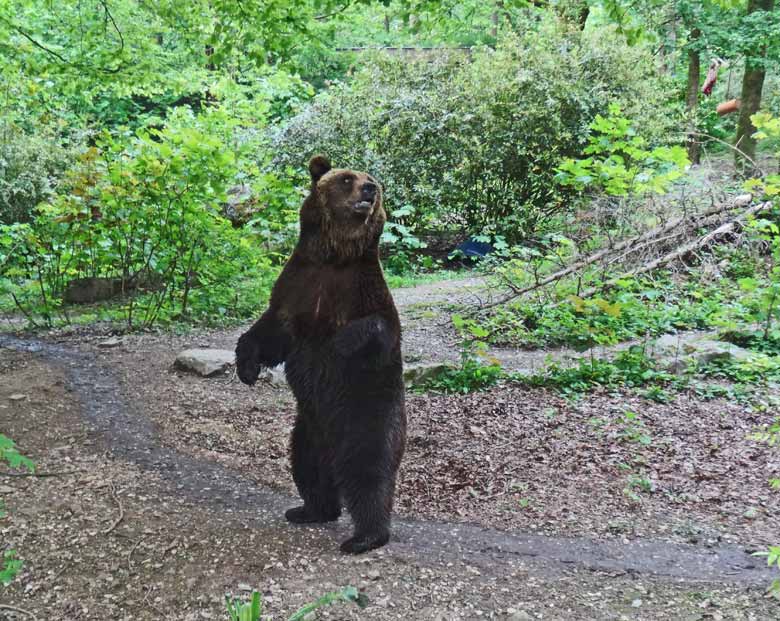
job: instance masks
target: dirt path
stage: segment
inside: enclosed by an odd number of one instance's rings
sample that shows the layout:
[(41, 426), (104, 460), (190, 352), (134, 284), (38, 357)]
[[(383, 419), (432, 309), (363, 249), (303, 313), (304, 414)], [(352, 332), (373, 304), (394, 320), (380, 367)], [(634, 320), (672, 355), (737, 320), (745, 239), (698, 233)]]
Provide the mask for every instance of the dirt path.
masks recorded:
[[(351, 582), (365, 590), (374, 602), (363, 618), (661, 619), (694, 618), (771, 619), (777, 605), (760, 597), (771, 575), (739, 545), (689, 546), (657, 540), (615, 541), (509, 533), (475, 525), (396, 520), (395, 539), (388, 548), (358, 560), (335, 556), (335, 540), (345, 535), (348, 525), (302, 530), (283, 524), (279, 516), (293, 501), (291, 495), (266, 489), (230, 467), (165, 446), (157, 425), (128, 401), (116, 375), (98, 356), (66, 346), (23, 342), (3, 337), (5, 392), (24, 391), (25, 401), (9, 403), (2, 393), (1, 426), (40, 461), (43, 469), (63, 469), (63, 461), (84, 471), (61, 478), (16, 480), (7, 503), (12, 514), (10, 526), (1, 530), (28, 561), (25, 573), (1, 600), (58, 618), (95, 618), (95, 603), (111, 606), (112, 618), (163, 618), (162, 612), (178, 605), (192, 618), (220, 618), (220, 594), (243, 582), (264, 588), (271, 611), (287, 612), (324, 591)], [(126, 516), (114, 531), (104, 534), (117, 511), (120, 490)], [(321, 618), (353, 618), (357, 611), (334, 607)], [(77, 545), (85, 536), (93, 547)], [(131, 561), (136, 546), (138, 563)], [(70, 529), (69, 538), (58, 533)]]

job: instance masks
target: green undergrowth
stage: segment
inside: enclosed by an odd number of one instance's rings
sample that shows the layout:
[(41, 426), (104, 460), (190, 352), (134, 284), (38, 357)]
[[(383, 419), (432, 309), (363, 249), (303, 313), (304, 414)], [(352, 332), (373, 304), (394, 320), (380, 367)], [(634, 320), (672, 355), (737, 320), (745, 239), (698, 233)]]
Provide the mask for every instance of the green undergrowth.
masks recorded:
[[(775, 386), (780, 380), (780, 355), (756, 353), (747, 358), (718, 358), (706, 364), (692, 364), (680, 374), (670, 372), (657, 360), (647, 355), (642, 346), (633, 346), (620, 352), (611, 359), (594, 357), (582, 358), (574, 367), (552, 362), (541, 371), (531, 375), (506, 371), (484, 351), (470, 341), (464, 349), (460, 365), (441, 373), (418, 390), (449, 394), (465, 394), (489, 389), (500, 383), (514, 384), (551, 390), (569, 398), (576, 398), (598, 391), (633, 391), (651, 401), (663, 403), (673, 400), (676, 394), (687, 391), (702, 399), (726, 398), (763, 409), (779, 405), (771, 396), (775, 391)], [(473, 324), (470, 329), (479, 330), (479, 326)]]
[[(641, 348), (634, 347), (619, 353), (614, 359), (589, 358), (581, 360), (575, 367), (565, 367), (553, 362), (541, 372), (533, 375), (512, 374), (508, 376), (511, 380), (528, 386), (550, 388), (559, 392), (572, 395), (590, 392), (598, 388), (616, 389), (651, 388), (662, 390), (669, 388), (678, 388), (686, 384), (684, 379), (660, 369), (655, 361), (645, 355)], [(654, 400), (662, 400), (660, 395)]]
[(708, 284), (701, 284), (696, 273), (680, 283), (663, 274), (655, 279), (626, 279), (595, 298), (585, 299), (578, 296), (573, 283), (561, 283), (550, 300), (524, 301), (497, 308), (491, 316), (480, 322), (488, 332), (492, 344), (534, 348), (548, 346), (567, 346), (582, 350), (598, 345), (611, 345), (634, 339), (686, 330), (709, 329), (733, 326), (743, 318), (757, 315), (761, 304), (760, 296), (741, 290), (736, 280), (726, 279)]
[[(35, 470), (35, 464), (32, 460), (20, 453), (12, 439), (0, 433), (0, 463), (6, 465), (12, 469), (23, 469), (32, 474)], [(23, 561), (18, 558), (15, 550), (11, 548), (0, 549), (0, 587), (6, 587), (13, 581), (22, 569)], [(0, 498), (0, 528), (7, 515), (3, 501)]]
[[(197, 288), (192, 291), (192, 309), (185, 317), (174, 307), (164, 304), (157, 307), (153, 327), (177, 331), (198, 327), (220, 328), (236, 325), (256, 316), (267, 301), (275, 278), (279, 272), (279, 267), (270, 267), (258, 277), (245, 278), (234, 284), (231, 290), (218, 293), (203, 291)], [(138, 292), (114, 299), (88, 304), (67, 304), (58, 299), (49, 299), (46, 312), (40, 315), (42, 309), (38, 307), (31, 313), (25, 314), (28, 309), (17, 306), (12, 295), (29, 297), (19, 286), (14, 289), (7, 289), (8, 295), (0, 295), (0, 317), (18, 317), (25, 320), (27, 328), (36, 329), (40, 328), (55, 329), (70, 326), (84, 326), (96, 324), (114, 325), (118, 330), (129, 331), (148, 329), (152, 326), (142, 322), (127, 324), (130, 306), (143, 309), (154, 307), (157, 292)], [(0, 319), (0, 332), (18, 330), (18, 324), (4, 323)], [(201, 304), (201, 295), (209, 297), (208, 303)], [(25, 287), (34, 288), (35, 284), (29, 283)]]
[(399, 273), (390, 270), (386, 270), (384, 275), (389, 288), (393, 289), (413, 287), (437, 282), (469, 277), (469, 272), (465, 271), (456, 271), (440, 269), (432, 272), (421, 272), (411, 271)]
[[(354, 603), (361, 609), (366, 607), (369, 603), (366, 595), (360, 592), (353, 586), (347, 586), (340, 590), (325, 594), (316, 600), (305, 605), (287, 619), (290, 621), (302, 621), (310, 618), (316, 610), (341, 602)], [(263, 610), (262, 597), (258, 591), (252, 591), (247, 602), (237, 598), (225, 597), (226, 606), (230, 621), (260, 621)]]

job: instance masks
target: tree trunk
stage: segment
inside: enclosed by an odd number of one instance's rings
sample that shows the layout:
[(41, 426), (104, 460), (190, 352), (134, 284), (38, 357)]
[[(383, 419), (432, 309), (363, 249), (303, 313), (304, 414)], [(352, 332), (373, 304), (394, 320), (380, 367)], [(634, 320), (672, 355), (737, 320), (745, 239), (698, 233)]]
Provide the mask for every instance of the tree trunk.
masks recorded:
[(590, 13), (590, 8), (588, 3), (585, 1), (580, 4), (578, 15), (578, 20), (581, 31), (585, 29), (586, 23)]
[[(762, 61), (766, 53), (766, 47), (758, 42), (754, 57), (748, 56), (745, 63), (745, 71), (742, 85), (740, 115), (738, 121), (736, 139), (735, 163), (738, 170), (744, 174), (751, 175), (755, 173), (755, 168), (756, 140), (751, 135), (757, 131), (749, 118), (758, 111), (760, 107), (765, 76), (765, 67)], [(748, 0), (747, 14), (759, 11), (772, 11), (775, 0)]]
[(676, 15), (672, 15), (667, 26), (667, 30), (668, 48), (670, 51), (666, 56), (664, 60), (664, 68), (668, 76), (669, 75), (674, 75), (676, 68), (676, 56), (675, 52), (677, 44), (677, 34), (678, 20)]
[(694, 28), (690, 35), (692, 47), (688, 49), (688, 70), (686, 104), (686, 110), (688, 117), (688, 123), (689, 133), (687, 139), (687, 147), (688, 157), (692, 164), (700, 164), (700, 145), (695, 133), (697, 128), (696, 125), (696, 115), (699, 99), (699, 88), (701, 68), (700, 55), (699, 49), (695, 47), (701, 35), (699, 28)]

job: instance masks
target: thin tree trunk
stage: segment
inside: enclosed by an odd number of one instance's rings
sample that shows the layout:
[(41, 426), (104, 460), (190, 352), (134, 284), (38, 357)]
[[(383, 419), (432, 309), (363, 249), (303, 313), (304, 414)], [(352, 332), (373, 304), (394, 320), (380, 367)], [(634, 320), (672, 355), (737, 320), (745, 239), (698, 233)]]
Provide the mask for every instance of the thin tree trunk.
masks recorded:
[(673, 15), (667, 27), (668, 49), (671, 50), (666, 56), (664, 63), (664, 69), (668, 75), (673, 75), (676, 69), (675, 65), (677, 56), (674, 52), (677, 45), (677, 35), (678, 19)]
[[(749, 118), (758, 111), (760, 107), (765, 76), (765, 65), (761, 62), (766, 53), (765, 45), (755, 50), (755, 57), (746, 57), (745, 71), (742, 86), (740, 114), (737, 127), (735, 161), (738, 170), (745, 174), (750, 175), (755, 172), (750, 160), (755, 160), (756, 146), (756, 140), (751, 136), (757, 131)], [(775, 0), (748, 0), (747, 15), (757, 11), (772, 11)]]
[(700, 144), (695, 134), (696, 130), (696, 116), (699, 100), (699, 88), (701, 68), (700, 53), (696, 45), (701, 35), (699, 28), (694, 28), (691, 32), (691, 44), (694, 45), (688, 49), (688, 71), (687, 84), (686, 107), (688, 118), (689, 133), (687, 140), (687, 150), (689, 160), (694, 164), (700, 164)]
[(580, 4), (578, 15), (578, 20), (581, 31), (585, 29), (586, 23), (590, 13), (590, 8), (588, 2), (585, 0), (583, 0)]

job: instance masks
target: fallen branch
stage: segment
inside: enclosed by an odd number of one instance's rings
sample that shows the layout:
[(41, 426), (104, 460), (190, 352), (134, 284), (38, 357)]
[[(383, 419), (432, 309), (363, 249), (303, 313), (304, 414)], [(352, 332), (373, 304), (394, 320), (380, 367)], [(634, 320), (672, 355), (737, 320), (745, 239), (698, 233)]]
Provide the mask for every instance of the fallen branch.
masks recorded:
[(112, 496), (116, 502), (118, 506), (119, 510), (119, 515), (109, 528), (103, 531), (103, 535), (108, 535), (120, 524), (124, 517), (124, 511), (123, 506), (114, 486), (111, 483), (111, 488)]
[(684, 245), (650, 262), (623, 273), (616, 277), (609, 280), (597, 287), (593, 287), (578, 294), (580, 298), (587, 298), (602, 290), (615, 285), (618, 281), (653, 271), (685, 256), (692, 252), (703, 249), (713, 241), (730, 233), (743, 224), (746, 219), (771, 207), (772, 202), (764, 202), (756, 205), (747, 210), (734, 219), (723, 224), (711, 232)]
[(37, 619), (34, 613), (25, 609), (17, 607), (10, 605), (0, 604), (0, 610), (7, 610), (18, 613), (26, 615), (34, 619)]
[(135, 551), (139, 546), (141, 544), (142, 540), (140, 537), (136, 542), (131, 548), (127, 556), (127, 561), (128, 571), (131, 572), (132, 570), (132, 557)]
[(79, 474), (85, 472), (82, 470), (71, 470), (67, 471), (43, 472), (24, 472), (20, 473), (4, 472), (0, 472), (0, 477), (36, 477), (40, 478), (66, 476), (73, 474)]
[[(719, 204), (701, 213), (687, 216), (682, 216), (672, 219), (663, 225), (587, 256), (560, 270), (532, 284), (522, 288), (517, 288), (509, 284), (512, 292), (496, 301), (479, 308), (477, 312), (482, 312), (503, 304), (561, 279), (614, 254), (625, 250), (620, 259), (656, 243), (685, 234), (689, 228), (702, 225), (702, 220), (708, 221), (713, 217), (735, 208), (743, 207), (750, 204), (753, 197), (749, 194), (743, 194), (726, 203)], [(662, 237), (671, 231), (675, 231), (675, 235)], [(689, 223), (688, 227), (683, 227), (684, 223)]]

